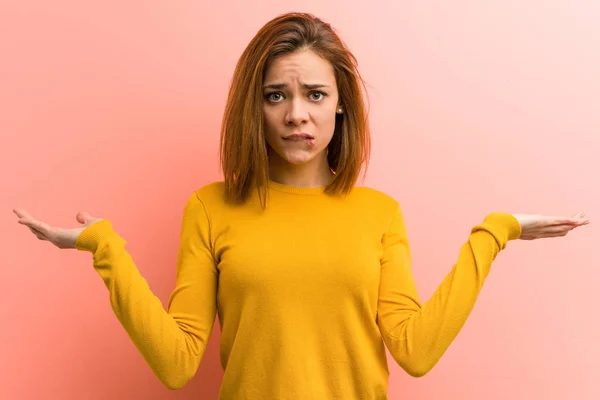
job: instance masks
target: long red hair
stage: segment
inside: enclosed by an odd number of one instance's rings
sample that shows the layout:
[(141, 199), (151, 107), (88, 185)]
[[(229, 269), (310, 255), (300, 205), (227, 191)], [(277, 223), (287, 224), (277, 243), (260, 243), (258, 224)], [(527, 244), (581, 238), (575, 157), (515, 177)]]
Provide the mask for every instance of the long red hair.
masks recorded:
[(281, 55), (305, 49), (310, 49), (333, 65), (341, 105), (344, 110), (344, 114), (337, 114), (334, 135), (328, 147), (328, 164), (334, 175), (333, 181), (324, 189), (327, 194), (341, 195), (349, 193), (362, 172), (366, 172), (370, 151), (370, 132), (366, 102), (363, 97), (366, 93), (364, 82), (358, 71), (356, 59), (330, 25), (310, 14), (304, 13), (287, 13), (274, 18), (262, 27), (248, 45), (239, 59), (234, 72), (223, 117), (220, 142), (220, 156), (227, 198), (237, 203), (246, 202), (254, 189), (258, 189), (262, 207), (266, 206), (267, 185), (269, 177), (267, 146), (264, 133), (263, 104), (263, 81), (266, 70), (273, 59)]

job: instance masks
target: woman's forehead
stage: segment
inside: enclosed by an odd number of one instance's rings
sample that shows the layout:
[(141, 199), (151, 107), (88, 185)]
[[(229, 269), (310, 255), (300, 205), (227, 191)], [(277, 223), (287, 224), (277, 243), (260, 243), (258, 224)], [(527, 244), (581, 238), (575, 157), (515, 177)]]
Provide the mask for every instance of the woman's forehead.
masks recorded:
[(333, 67), (329, 62), (310, 50), (305, 51), (290, 53), (279, 56), (272, 61), (268, 67), (265, 74), (265, 84), (291, 83), (296, 82), (300, 84), (310, 85), (323, 84), (331, 84), (335, 79)]

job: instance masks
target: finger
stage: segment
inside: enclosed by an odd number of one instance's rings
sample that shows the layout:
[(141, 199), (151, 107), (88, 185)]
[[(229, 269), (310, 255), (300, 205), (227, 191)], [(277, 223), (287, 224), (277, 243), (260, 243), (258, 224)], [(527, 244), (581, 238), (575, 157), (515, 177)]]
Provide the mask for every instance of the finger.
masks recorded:
[(32, 231), (36, 237), (40, 240), (48, 240), (48, 238), (44, 235), (41, 233), (37, 231), (32, 230)]
[(16, 208), (12, 211), (20, 218), (26, 218), (33, 219), (24, 209), (18, 208)]
[(589, 219), (585, 218), (580, 218), (582, 219), (578, 219), (571, 221), (573, 222), (569, 223), (575, 227), (589, 224)]
[(543, 230), (538, 236), (547, 237), (564, 236), (570, 232), (572, 230), (580, 226), (585, 225), (589, 222), (586, 222), (578, 225), (566, 225), (549, 227)]
[(571, 218), (572, 222), (577, 224), (582, 222), (589, 223), (589, 219), (587, 217), (586, 219), (586, 214), (585, 212), (581, 212), (572, 216)]
[(562, 225), (560, 226), (550, 226), (540, 230), (532, 234), (537, 238), (542, 238), (559, 236), (563, 236), (575, 227), (571, 225)]
[(43, 233), (32, 227), (28, 227), (28, 228), (38, 239), (43, 240), (48, 240), (48, 237)]
[(87, 223), (90, 220), (94, 218), (88, 213), (86, 212), (79, 212), (76, 217), (77, 221), (83, 224)]
[(563, 226), (567, 225), (571, 226), (579, 222), (579, 220), (575, 218), (571, 217), (566, 218), (564, 217), (552, 217), (552, 219), (547, 226), (552, 227)]
[(563, 225), (551, 227), (546, 230), (544, 230), (544, 233), (548, 233), (551, 234), (555, 233), (568, 232), (576, 227), (574, 226), (569, 224), (567, 225)]
[(582, 223), (583, 222), (587, 221), (587, 219), (583, 219), (582, 217), (569, 217), (569, 218), (558, 221), (560, 225), (561, 224), (566, 224), (577, 225)]
[(559, 237), (566, 236), (572, 229), (572, 227), (565, 227), (561, 229), (547, 229), (539, 233), (534, 235), (535, 240), (536, 239), (540, 239), (554, 237)]
[(567, 235), (569, 231), (567, 230), (568, 231), (561, 232), (557, 232), (551, 233), (547, 235), (544, 236), (544, 238), (561, 237), (563, 237)]
[(19, 223), (27, 226), (30, 228), (32, 228), (45, 235), (48, 236), (50, 232), (52, 229), (49, 225), (40, 221), (33, 220), (29, 219), (23, 219), (17, 222)]
[(39, 231), (34, 228), (30, 227), (27, 228), (36, 236), (43, 235), (43, 233)]

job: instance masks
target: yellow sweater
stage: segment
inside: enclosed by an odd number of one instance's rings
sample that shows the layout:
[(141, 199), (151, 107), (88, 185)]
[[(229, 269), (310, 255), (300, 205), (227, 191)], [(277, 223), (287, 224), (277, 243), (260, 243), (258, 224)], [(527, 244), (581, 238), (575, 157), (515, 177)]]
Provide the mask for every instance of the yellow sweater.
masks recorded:
[(110, 220), (103, 220), (85, 229), (77, 239), (77, 248), (93, 253), (93, 265), (109, 289), (111, 308), (155, 374), (170, 389), (180, 388), (193, 377), (200, 363), (218, 312), (221, 329), (221, 359), (224, 375), (219, 399), (225, 400), (278, 400), (387, 399), (388, 370), (385, 346), (401, 367), (411, 375), (422, 376), (434, 366), (459, 332), (473, 307), (494, 259), (509, 241), (521, 236), (520, 224), (511, 214), (497, 212), (489, 214), (482, 223), (474, 227), (461, 250), (456, 263), (429, 301), (420, 303), (412, 273), (409, 246), (401, 209), (394, 199), (373, 189), (358, 186), (346, 197), (331, 197), (318, 188), (296, 188), (269, 182), (269, 201), (265, 211), (261, 210), (257, 194), (244, 206), (233, 206), (224, 202), (223, 183), (212, 183), (201, 188), (191, 195), (184, 210), (176, 272), (176, 286), (169, 300), (167, 311), (153, 294), (125, 248), (126, 241), (113, 231)]

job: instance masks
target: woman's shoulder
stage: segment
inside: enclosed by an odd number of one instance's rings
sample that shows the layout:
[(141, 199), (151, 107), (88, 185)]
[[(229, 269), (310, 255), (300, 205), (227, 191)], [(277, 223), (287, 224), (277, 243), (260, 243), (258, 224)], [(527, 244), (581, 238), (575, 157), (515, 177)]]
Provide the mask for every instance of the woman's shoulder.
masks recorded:
[(377, 205), (395, 207), (398, 205), (398, 201), (391, 195), (387, 193), (380, 189), (375, 188), (370, 186), (355, 186), (352, 193), (356, 197), (364, 201)]
[(213, 181), (199, 187), (194, 191), (194, 195), (201, 201), (204, 203), (215, 204), (225, 204), (226, 197), (225, 192), (225, 185), (223, 181)]
[(224, 203), (225, 197), (225, 189), (223, 181), (213, 181), (197, 188), (191, 192), (188, 196), (187, 201), (188, 205), (201, 203), (205, 208), (207, 204), (217, 204)]
[(203, 197), (211, 197), (216, 196), (220, 197), (224, 196), (225, 192), (225, 188), (224, 181), (212, 181), (196, 189), (195, 192), (198, 196)]

